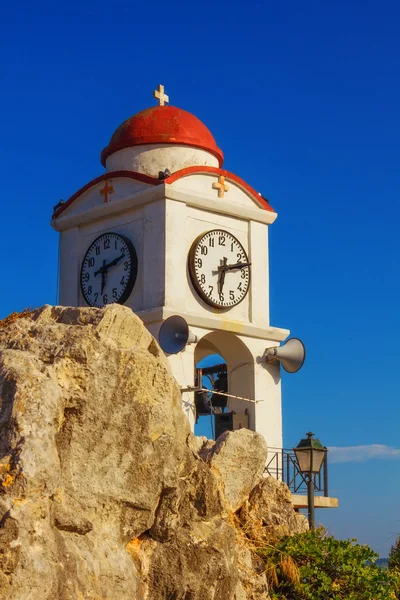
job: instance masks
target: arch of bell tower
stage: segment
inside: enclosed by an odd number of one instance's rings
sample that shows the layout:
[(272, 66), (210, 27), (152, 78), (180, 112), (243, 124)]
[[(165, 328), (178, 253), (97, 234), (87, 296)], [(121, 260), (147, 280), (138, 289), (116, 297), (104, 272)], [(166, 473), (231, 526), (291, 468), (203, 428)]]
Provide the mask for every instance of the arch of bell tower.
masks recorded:
[[(252, 353), (242, 340), (239, 339), (234, 333), (225, 331), (215, 331), (206, 335), (200, 339), (196, 346), (194, 354), (194, 362), (196, 366), (199, 361), (208, 356), (214, 354), (219, 354), (223, 358), (227, 366), (228, 382), (228, 392), (231, 391), (234, 395), (249, 399), (255, 399), (255, 361)], [(249, 424), (254, 425), (255, 406), (255, 402), (246, 402), (230, 397), (228, 400), (229, 409), (242, 414), (246, 408), (249, 416)]]

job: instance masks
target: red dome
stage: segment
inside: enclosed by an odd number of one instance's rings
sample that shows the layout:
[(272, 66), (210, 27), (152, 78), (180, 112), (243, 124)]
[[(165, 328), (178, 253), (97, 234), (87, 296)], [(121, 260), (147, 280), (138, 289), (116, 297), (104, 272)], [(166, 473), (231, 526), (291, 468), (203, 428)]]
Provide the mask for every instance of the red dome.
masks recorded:
[(178, 144), (191, 146), (202, 149), (216, 156), (221, 167), (223, 163), (223, 151), (217, 147), (214, 137), (209, 130), (197, 117), (186, 111), (173, 106), (154, 106), (138, 113), (121, 124), (114, 133), (108, 145), (102, 150), (101, 161), (104, 167), (107, 157), (119, 150), (130, 147), (148, 144)]

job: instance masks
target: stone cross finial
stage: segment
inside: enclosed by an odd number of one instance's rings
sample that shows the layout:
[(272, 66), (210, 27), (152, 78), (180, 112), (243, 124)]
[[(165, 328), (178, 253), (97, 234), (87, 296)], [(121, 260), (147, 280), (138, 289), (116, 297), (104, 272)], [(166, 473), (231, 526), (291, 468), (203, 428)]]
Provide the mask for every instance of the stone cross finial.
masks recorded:
[(114, 193), (114, 189), (112, 185), (109, 186), (109, 180), (105, 180), (104, 189), (103, 187), (100, 191), (100, 194), (104, 196), (104, 203), (108, 203), (109, 201), (109, 194), (110, 194)]
[(159, 103), (160, 106), (164, 106), (165, 103), (169, 103), (169, 96), (164, 93), (164, 85), (160, 84), (158, 86), (158, 90), (153, 91), (153, 97), (157, 99), (158, 99)]
[(225, 178), (222, 174), (219, 178), (218, 183), (214, 182), (212, 185), (213, 188), (218, 190), (218, 197), (220, 198), (224, 198), (225, 192), (229, 192), (229, 185), (225, 183)]

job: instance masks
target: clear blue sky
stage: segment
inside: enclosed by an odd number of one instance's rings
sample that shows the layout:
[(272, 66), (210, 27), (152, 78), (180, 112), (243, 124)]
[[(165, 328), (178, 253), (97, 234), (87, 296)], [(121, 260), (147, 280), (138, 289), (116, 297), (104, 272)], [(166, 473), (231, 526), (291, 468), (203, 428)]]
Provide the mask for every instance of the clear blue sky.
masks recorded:
[[(208, 125), (226, 156), (225, 165), (267, 196), (280, 215), (271, 228), (271, 313), (274, 326), (287, 327), (306, 343), (308, 354), (304, 369), (296, 375), (283, 377), (283, 402), (285, 445), (292, 446), (311, 428), (327, 446), (367, 448), (340, 452), (344, 461), (330, 466), (331, 493), (340, 496), (340, 509), (317, 514), (339, 537), (357, 537), (385, 555), (400, 527), (398, 507), (400, 490), (399, 382), (400, 285), (399, 281), (400, 159), (399, 3), (394, 1), (280, 2), (201, 3), (157, 2), (26, 2), (2, 6), (0, 124), (2, 293), (0, 297), (0, 317), (14, 310), (56, 301), (57, 235), (49, 226), (52, 206), (104, 171), (98, 160), (114, 129), (126, 118), (153, 103), (152, 91), (158, 83), (164, 83), (172, 103), (194, 113)], [(373, 458), (373, 444), (383, 444), (382, 458)]]

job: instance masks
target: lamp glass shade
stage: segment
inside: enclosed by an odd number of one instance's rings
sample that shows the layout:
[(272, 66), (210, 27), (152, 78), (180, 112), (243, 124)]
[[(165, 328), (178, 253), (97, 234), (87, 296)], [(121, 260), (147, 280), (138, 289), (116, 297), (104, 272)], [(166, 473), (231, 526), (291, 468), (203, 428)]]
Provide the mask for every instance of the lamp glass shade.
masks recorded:
[(312, 438), (312, 434), (306, 439), (301, 440), (298, 446), (294, 450), (300, 471), (303, 473), (319, 473), (327, 451), (316, 438)]

